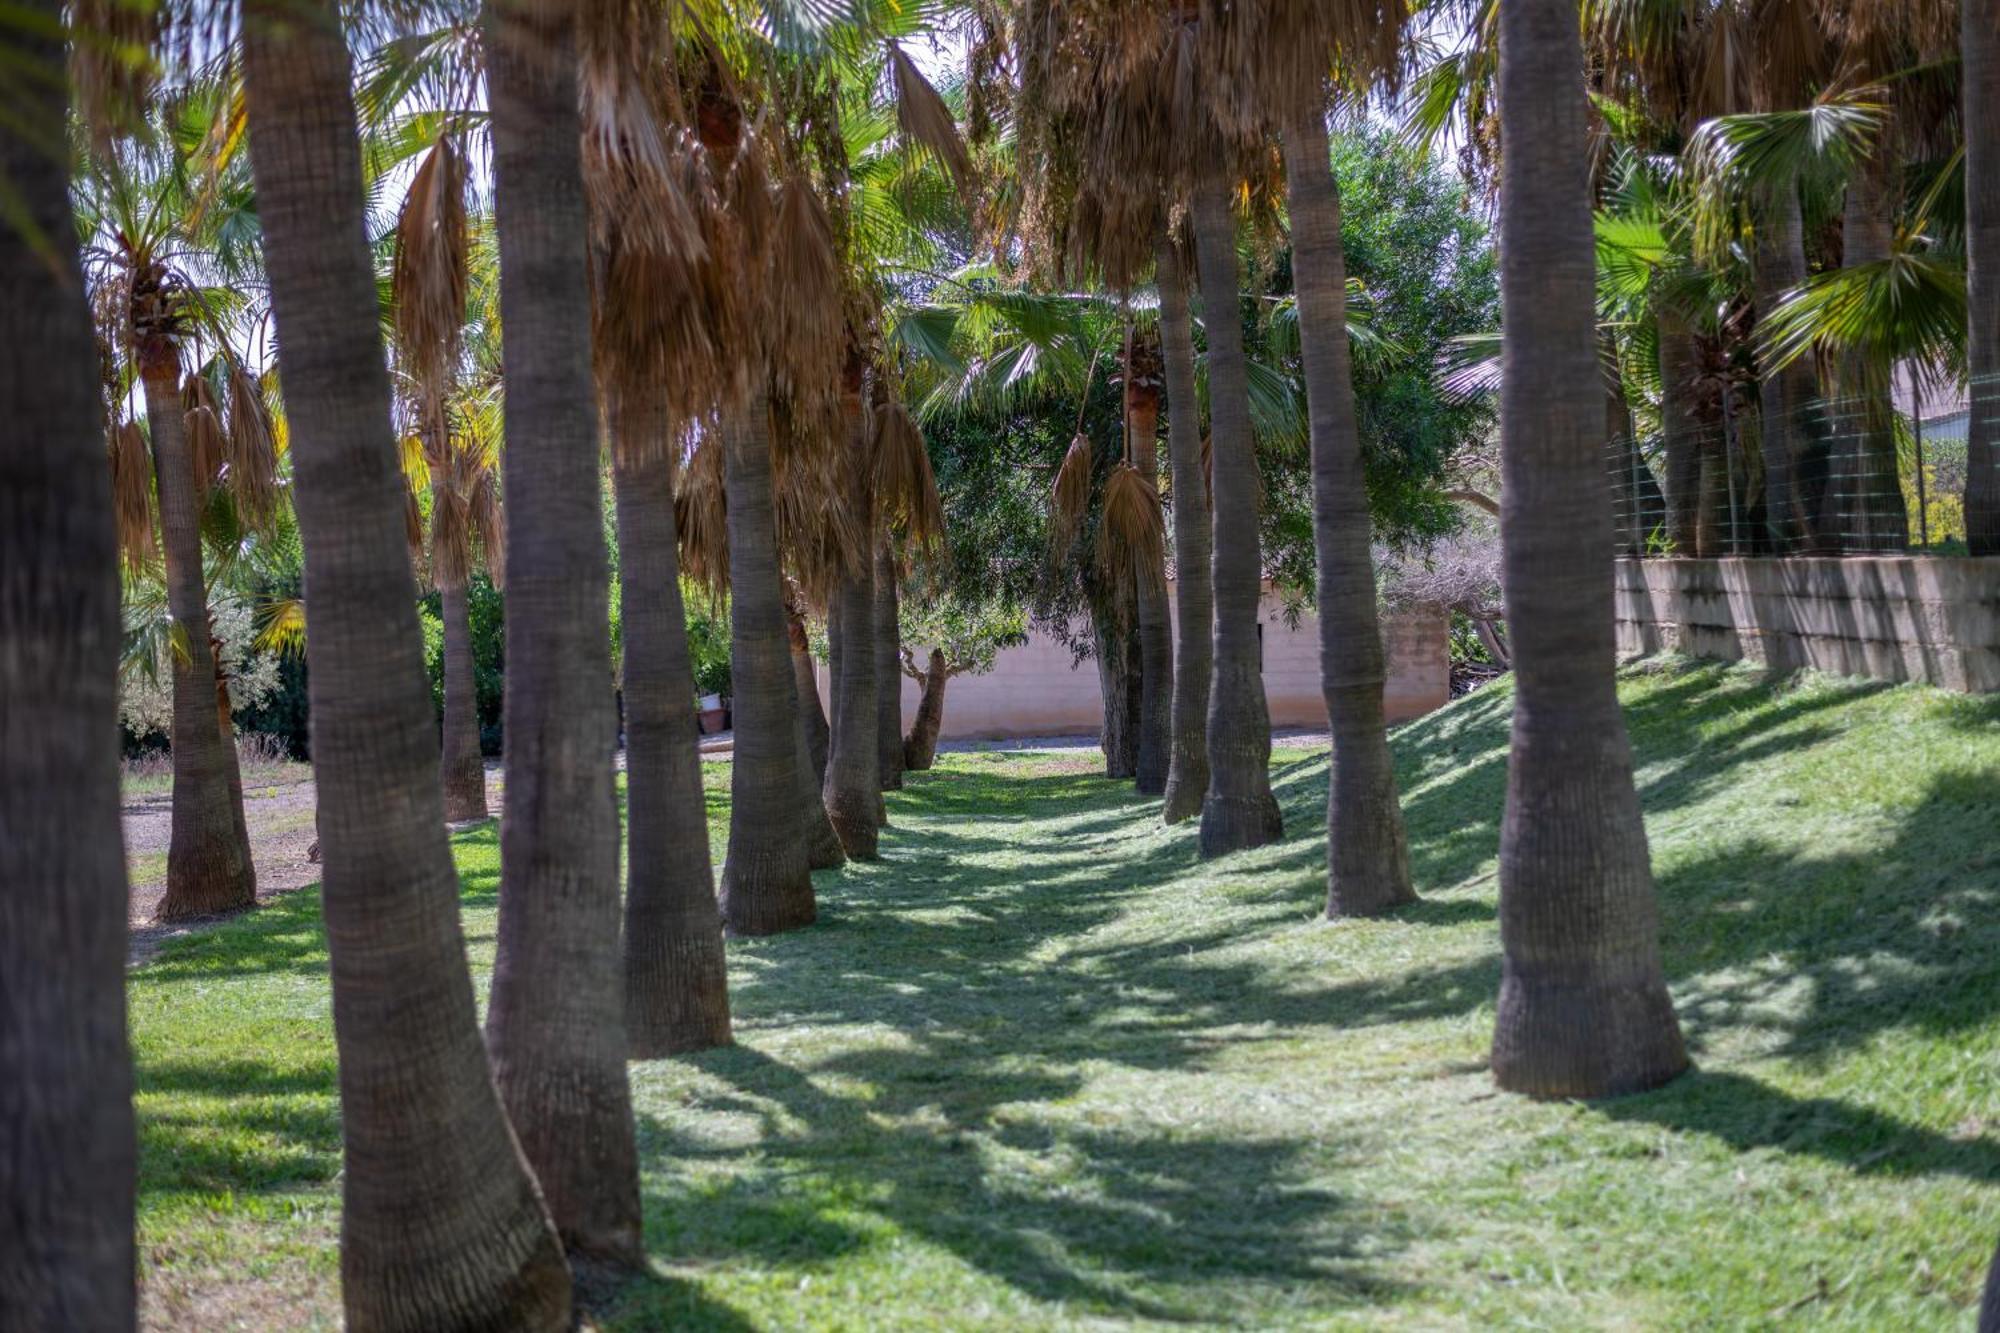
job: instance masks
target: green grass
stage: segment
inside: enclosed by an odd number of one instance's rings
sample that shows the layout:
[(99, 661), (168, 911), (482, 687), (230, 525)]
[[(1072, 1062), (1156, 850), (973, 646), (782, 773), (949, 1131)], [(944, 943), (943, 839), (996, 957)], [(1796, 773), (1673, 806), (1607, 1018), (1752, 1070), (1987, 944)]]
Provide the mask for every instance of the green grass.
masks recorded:
[[(1510, 697), (1497, 685), (1396, 733), (1421, 904), (1386, 922), (1322, 923), (1324, 758), (1280, 751), (1273, 771), (1292, 835), (1284, 844), (1203, 866), (1190, 828), (1162, 829), (1128, 789), (1093, 777), (1094, 751), (953, 754), (892, 798), (883, 862), (820, 876), (823, 922), (809, 932), (731, 945), (737, 1047), (633, 1068), (653, 1273), (599, 1317), (609, 1328), (1366, 1327), (1965, 1327), (2000, 1223), (2000, 846), (1994, 837), (2000, 701), (1810, 678), (1774, 685), (1747, 670), (1678, 665), (1628, 672), (1623, 683), (1662, 900), (1665, 963), (1699, 1069), (1664, 1091), (1602, 1105), (1537, 1104), (1494, 1094), (1483, 1064), (1498, 973), (1493, 874)], [(335, 1321), (339, 1136), (323, 950), (310, 891), (202, 937), (175, 942), (132, 979), (143, 1142), (141, 1225), (150, 1319), (190, 1327)], [(498, 849), (490, 827), (458, 838), (475, 969), (491, 965)]]

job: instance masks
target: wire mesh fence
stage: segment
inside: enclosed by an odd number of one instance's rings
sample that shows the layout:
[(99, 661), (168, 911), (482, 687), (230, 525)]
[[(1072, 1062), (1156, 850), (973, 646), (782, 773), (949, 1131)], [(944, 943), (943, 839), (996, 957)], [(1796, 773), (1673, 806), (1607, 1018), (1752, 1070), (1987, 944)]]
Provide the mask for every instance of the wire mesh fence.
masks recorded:
[(1605, 464), (1611, 487), (1619, 554), (1662, 556), (1819, 556), (1967, 553), (1968, 487), (1975, 513), (1983, 513), (1981, 488), (2000, 488), (2000, 478), (1973, 478), (1968, 467), (1969, 427), (1975, 415), (2000, 422), (2000, 385), (1975, 385), (1966, 406), (1925, 414), (1901, 409), (1887, 393), (1818, 399), (1767, 420), (1762, 413), (1733, 411), (1726, 395), (1712, 419), (1685, 429), (1620, 435), (1607, 442)]

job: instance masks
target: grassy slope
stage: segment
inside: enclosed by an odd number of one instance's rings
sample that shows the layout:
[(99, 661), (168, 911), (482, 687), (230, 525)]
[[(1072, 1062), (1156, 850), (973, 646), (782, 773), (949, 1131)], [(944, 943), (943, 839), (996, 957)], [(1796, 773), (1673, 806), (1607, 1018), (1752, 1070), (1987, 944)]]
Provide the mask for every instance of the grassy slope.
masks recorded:
[[(612, 1327), (1032, 1328), (1128, 1321), (1246, 1326), (1756, 1327), (1787, 1316), (1844, 1327), (1962, 1327), (2000, 1219), (2000, 846), (1993, 838), (2000, 702), (1813, 679), (1771, 690), (1745, 670), (1676, 668), (1627, 674), (1625, 689), (1663, 901), (1667, 967), (1701, 1070), (1665, 1091), (1603, 1106), (1537, 1105), (1495, 1095), (1482, 1068), (1497, 974), (1493, 871), (1509, 698), (1499, 686), (1399, 731), (1396, 743), (1423, 903), (1390, 922), (1320, 923), (1322, 759), (1281, 751), (1276, 775), (1292, 839), (1212, 866), (1194, 862), (1192, 829), (1161, 830), (1128, 790), (1090, 777), (1091, 752), (955, 755), (894, 798), (884, 862), (821, 877), (824, 924), (795, 936), (731, 945), (740, 1044), (733, 1050), (634, 1067), (654, 1276), (605, 1317)], [(142, 1235), (152, 1321), (193, 1327), (335, 1318), (338, 1134), (323, 952), (309, 892), (169, 951), (134, 976), (132, 1005), (144, 1138)], [(491, 964), (497, 846), (489, 829), (458, 840), (476, 968)]]

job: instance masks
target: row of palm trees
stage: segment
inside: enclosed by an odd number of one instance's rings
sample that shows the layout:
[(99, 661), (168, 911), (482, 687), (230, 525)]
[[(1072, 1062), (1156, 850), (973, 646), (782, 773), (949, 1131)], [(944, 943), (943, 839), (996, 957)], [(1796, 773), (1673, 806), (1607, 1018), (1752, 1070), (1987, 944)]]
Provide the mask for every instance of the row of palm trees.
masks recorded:
[[(498, 951), (483, 1035), (465, 957), (412, 575), (398, 396), (436, 418), (461, 299), (445, 280), (445, 318), (399, 331), (400, 394), (385, 353), (349, 33), (335, 0), (245, 0), (238, 59), (312, 625), (311, 709), (344, 1133), (342, 1280), (356, 1328), (567, 1327), (572, 1263), (630, 1266), (643, 1258), (627, 1059), (728, 1039), (721, 934), (791, 929), (813, 919), (812, 862), (870, 854), (901, 753), (893, 627), (899, 553), (934, 536), (936, 500), (856, 239), (866, 220), (827, 52), (866, 44), (886, 63), (903, 135), (969, 176), (939, 103), (896, 49), (900, 8), (857, 4), (837, 39), (703, 0), (667, 7), (488, 0), (477, 26), (492, 156), (508, 526), (508, 766)], [(1338, 209), (1323, 130), (1330, 97), (1380, 86), (1402, 61), (1400, 5), (1205, 0), (1158, 11), (1023, 2), (976, 6), (976, 92), (1013, 130), (1027, 255), (1046, 273), (1088, 269), (1116, 288), (1155, 268), (1181, 601), (1168, 722), (1167, 813), (1198, 791), (1205, 856), (1259, 845), (1280, 835), (1256, 642), (1259, 494), (1240, 321), (1239, 205), (1290, 214), (1311, 425), (1324, 680), (1333, 727), (1328, 912), (1384, 912), (1412, 892), (1381, 713), (1381, 661), (1347, 350)], [(99, 364), (68, 207), (68, 90), (57, 5), (43, 0), (15, 47), (33, 71), (0, 144), (15, 224), (0, 252), (0, 310), (17, 323), (0, 354), (0, 389), (22, 428), (8, 435), (0, 553), (1, 880), (0, 1157), (27, 1165), (0, 1224), (0, 1324), (131, 1326), (133, 1134), (121, 997), (124, 890), (112, 721), (119, 589)], [(1500, 1086), (1538, 1096), (1600, 1096), (1656, 1086), (1687, 1065), (1659, 961), (1650, 868), (1612, 671), (1610, 549), (1582, 36), (1574, 0), (1507, 0), (1495, 17), (1503, 307), (1502, 526), (1517, 696), (1500, 860), (1504, 968), (1492, 1062)], [(680, 568), (730, 589), (737, 721), (730, 841), (718, 899), (686, 864), (705, 846), (678, 595)], [(630, 886), (621, 903), (600, 434), (608, 434), (623, 561), (627, 658)], [(830, 610), (835, 697), (822, 780), (793, 666), (786, 580)], [(1189, 289), (1208, 313), (1208, 477), (1200, 459)], [(187, 416), (173, 400), (153, 425), (156, 473), (168, 438)], [(451, 252), (448, 209), (424, 234)]]

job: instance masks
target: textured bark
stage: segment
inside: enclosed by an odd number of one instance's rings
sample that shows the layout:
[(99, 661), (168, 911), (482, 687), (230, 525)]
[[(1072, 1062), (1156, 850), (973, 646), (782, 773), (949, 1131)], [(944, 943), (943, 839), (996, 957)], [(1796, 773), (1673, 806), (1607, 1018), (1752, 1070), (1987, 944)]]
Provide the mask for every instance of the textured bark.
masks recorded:
[(1340, 205), (1321, 107), (1293, 122), (1284, 138), (1295, 286), (1310, 425), (1321, 678), (1332, 738), (1327, 823), (1329, 876), (1326, 912), (1329, 917), (1379, 914), (1416, 899), (1383, 710), (1386, 673), (1371, 547), (1372, 537), (1346, 332), (1345, 264), (1340, 232)]
[(722, 426), (725, 459), (726, 515), (730, 570), (734, 746), (729, 841), (722, 878), (721, 909), (725, 928), (734, 935), (766, 935), (809, 925), (816, 917), (816, 907), (800, 813), (796, 717), (774, 524), (768, 410), (761, 383), (725, 406)]
[(467, 588), (462, 585), (439, 587), (443, 625), (444, 674), (441, 769), (446, 819), (452, 822), (484, 820), (489, 817), (477, 711), (472, 639)]
[[(824, 803), (834, 828), (849, 857), (872, 861), (878, 854), (879, 757), (877, 735), (877, 697), (873, 635), (857, 633), (857, 627), (872, 626), (874, 611), (874, 564), (871, 559), (860, 571), (837, 578), (829, 611), (829, 638), (833, 662), (834, 730), (823, 788)], [(843, 399), (843, 413), (848, 432), (849, 465), (846, 500), (856, 514), (871, 513), (870, 462), (862, 403), (857, 385)]]
[[(1166, 592), (1163, 545), (1160, 566), (1139, 577), (1135, 591), (1137, 648), (1140, 665), (1140, 705), (1136, 746), (1135, 789), (1141, 795), (1162, 796), (1167, 788), (1172, 753), (1171, 714), (1173, 691), (1172, 626)], [(1126, 399), (1127, 426), (1131, 442), (1133, 466), (1157, 489), (1159, 483), (1157, 437), (1160, 395), (1155, 385), (1135, 383), (1128, 367)]]
[[(1970, 413), (1967, 446), (1967, 483), (1964, 504), (1970, 553), (1975, 556), (2000, 555), (2000, 4), (1993, 0), (1961, 0), (1961, 77), (1967, 211), (1966, 242), (1970, 323), (1967, 355), (1970, 380)], [(1987, 1302), (2000, 1322), (2000, 1296)]]
[(835, 869), (845, 863), (846, 855), (840, 838), (832, 825), (822, 794), (822, 785), (814, 776), (805, 718), (805, 706), (795, 679), (791, 688), (795, 745), (795, 772), (801, 831), (805, 841), (809, 870)]
[(810, 775), (816, 787), (824, 782), (830, 747), (830, 724), (819, 693), (814, 659), (811, 654), (808, 630), (803, 612), (788, 598), (787, 609), (788, 647), (795, 689), (798, 696), (806, 735)]
[(1137, 769), (1138, 737), (1131, 702), (1131, 626), (1124, 621), (1130, 621), (1130, 607), (1092, 613), (1095, 657), (1100, 688), (1102, 719), (1099, 744), (1105, 760), (1105, 777), (1115, 780), (1134, 779)]
[[(1812, 370), (1804, 357), (1781, 370), (1763, 375), (1759, 383), (1760, 447), (1764, 475), (1766, 532), (1777, 552), (1788, 553), (1810, 549), (1812, 527), (1799, 473), (1813, 440), (1808, 421), (1815, 396)], [(1752, 255), (1756, 304), (1760, 318), (1768, 318), (1788, 293), (1804, 285), (1806, 274), (1801, 207), (1796, 183), (1788, 183), (1759, 198), (1756, 241)]]
[(0, 235), (0, 395), (10, 426), (0, 437), (0, 754), (0, 1021), (0, 1317), (0, 1329), (130, 1330), (135, 1324), (134, 1202), (136, 1155), (124, 994), (127, 887), (119, 820), (116, 664), (120, 648), (119, 585), (93, 336), (69, 204), (65, 155), (45, 150), (66, 136), (66, 69), (55, 0), (36, 0), (8, 39), (20, 84), (10, 106), (16, 118), (0, 136), (0, 180), (52, 253), (22, 243), (17, 216)]
[(1658, 345), (1662, 388), (1661, 411), (1668, 535), (1676, 555), (1689, 556), (1713, 553), (1702, 551), (1703, 473), (1703, 427), (1693, 403), (1696, 348), (1694, 336), (1679, 317), (1663, 310), (1658, 317)]
[(927, 771), (933, 766), (942, 723), (946, 687), (951, 674), (942, 650), (933, 649), (924, 670), (915, 674), (921, 688), (919, 706), (904, 744), (905, 768), (912, 771)]
[(362, 1330), (566, 1329), (571, 1290), (558, 1236), (501, 1108), (480, 1036), (458, 912), (460, 886), (444, 827), (432, 704), (422, 676), (422, 642), (403, 524), (404, 493), (380, 334), (347, 51), (327, 0), (301, 25), (296, 0), (258, 0), (244, 17), (243, 61), (252, 157), (290, 421), (295, 499), (303, 541), (313, 660), (309, 693), (343, 1130), (341, 1286), (348, 1328)]
[(662, 441), (620, 440), (614, 454), (614, 482), (620, 565), (620, 602), (624, 649), (628, 863), (623, 932), (624, 1008), (628, 1054), (637, 1060), (727, 1045), (732, 1040), (726, 962), (711, 862), (697, 735), (692, 720), (693, 680), (679, 577), (670, 459)]
[[(1824, 530), (1838, 551), (1853, 554), (1899, 552), (1907, 549), (1909, 522), (1900, 482), (1889, 369), (1854, 357), (1841, 368), (1843, 401), (1836, 416), (1836, 436), (1830, 461)], [(1847, 193), (1843, 225), (1843, 264), (1848, 267), (1886, 260), (1892, 253), (1900, 164), (1885, 132), (1868, 158), (1855, 164)]]
[(902, 748), (899, 598), (899, 573), (892, 539), (884, 532), (876, 552), (874, 583), (874, 675), (876, 690), (877, 780), (881, 790), (894, 790), (902, 787)]
[(617, 728), (609, 647), (609, 587), (590, 347), (591, 324), (572, 10), (552, 0), (496, 0), (487, 7), (487, 59), (493, 140), (508, 445), (504, 461), (510, 541), (504, 720), (507, 776), (497, 948), (487, 1029), (502, 1097), (569, 1251), (601, 1263), (641, 1263), (641, 1217), (620, 962), (619, 832), (613, 762)]
[(1603, 1096), (1650, 1088), (1680, 1074), (1687, 1061), (1658, 956), (1656, 904), (1626, 733), (1615, 690), (1610, 508), (1598, 436), (1602, 423), (1595, 352), (1594, 255), (1587, 180), (1586, 115), (1576, 0), (1510, 0), (1500, 8), (1500, 92), (1502, 113), (1501, 288), (1506, 332), (1502, 386), (1503, 569), (1517, 686), (1499, 864), (1503, 969), (1491, 1063), (1500, 1087), (1542, 1097)]
[(1209, 780), (1206, 729), (1212, 658), (1212, 599), (1209, 578), (1211, 521), (1206, 483), (1200, 457), (1201, 438), (1187, 282), (1178, 253), (1164, 229), (1156, 239), (1156, 282), (1159, 292), (1163, 367), (1166, 388), (1177, 618), (1170, 717), (1169, 773), (1163, 804), (1163, 822), (1173, 824), (1198, 815)]
[(242, 816), (238, 762), (230, 729), (219, 726), (216, 695), (217, 663), (213, 652), (201, 549), (199, 488), (184, 427), (178, 354), (172, 344), (157, 338), (142, 348), (142, 382), (155, 461), (161, 539), (170, 612), (179, 631), (173, 657), (171, 742), (174, 780), (166, 887), (155, 916), (165, 922), (254, 906), (255, 875)]
[(1200, 850), (1204, 858), (1265, 844), (1282, 837), (1282, 819), (1269, 785), (1270, 722), (1262, 675), (1258, 617), (1262, 580), (1258, 524), (1259, 486), (1249, 418), (1247, 376), (1240, 316), (1240, 277), (1229, 191), (1224, 178), (1210, 170), (1196, 185), (1193, 214), (1209, 356), (1213, 506), (1212, 582), (1214, 602), (1213, 673), (1207, 713), (1207, 752), (1211, 778), (1202, 804)]

